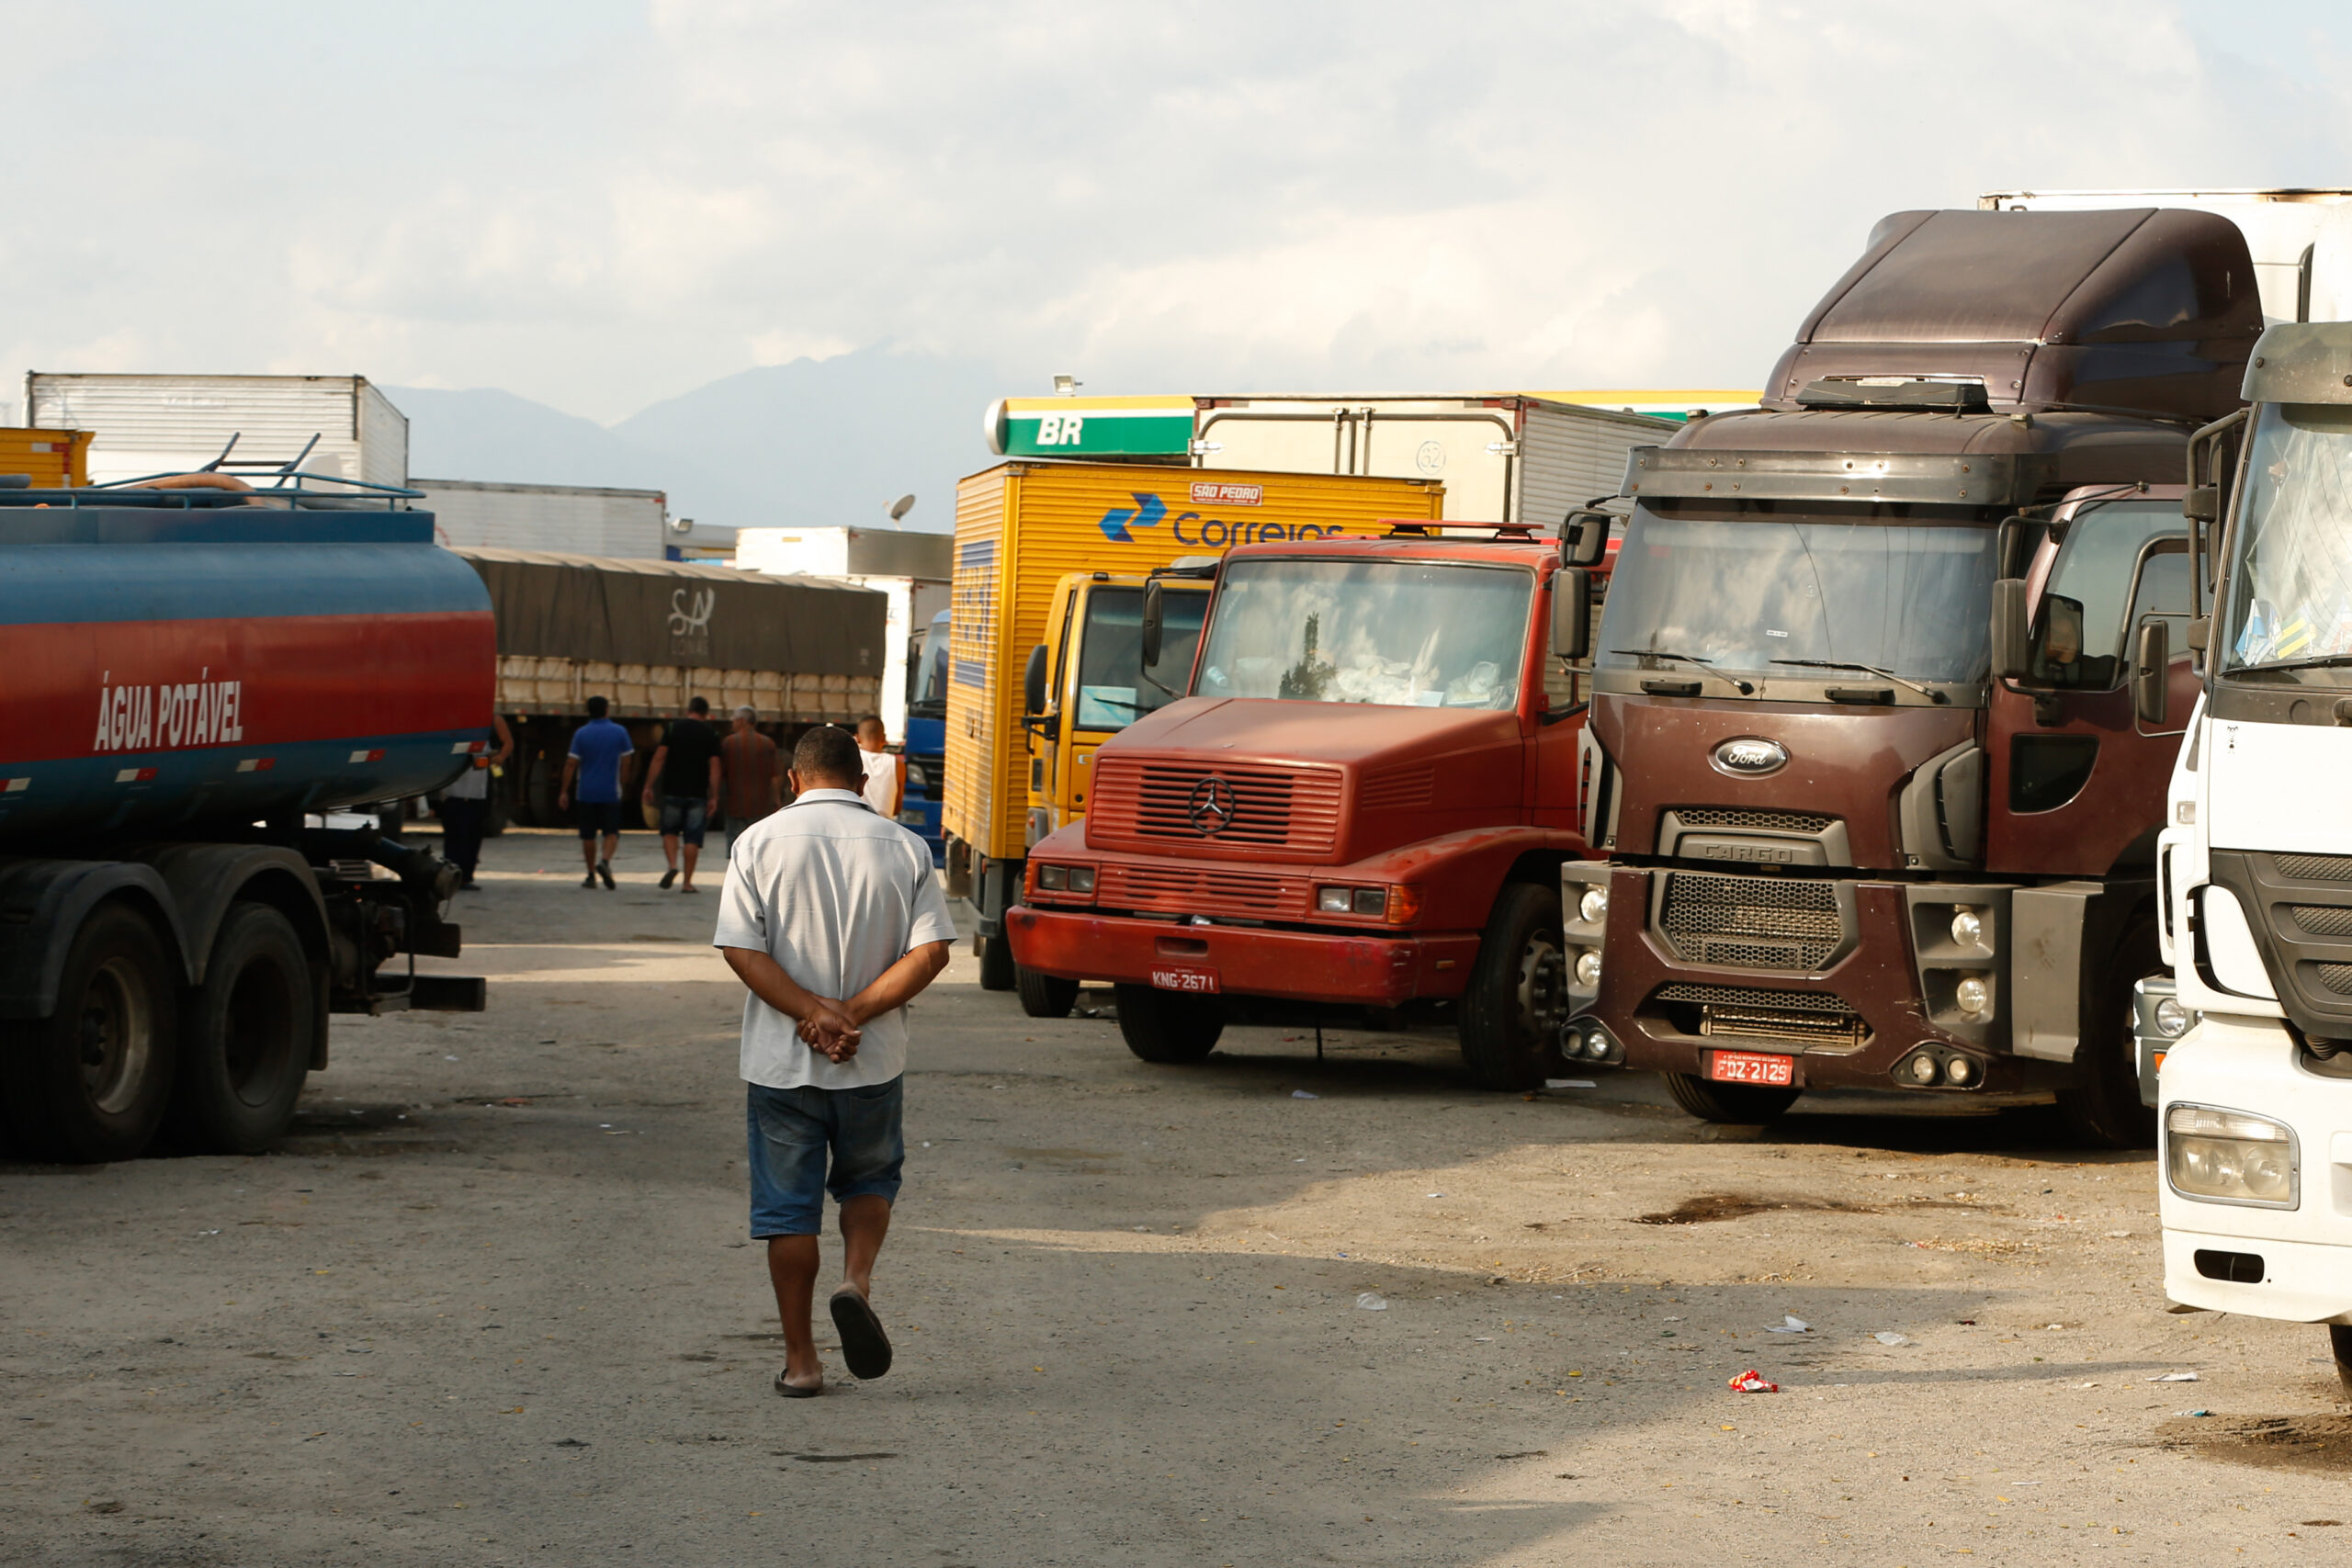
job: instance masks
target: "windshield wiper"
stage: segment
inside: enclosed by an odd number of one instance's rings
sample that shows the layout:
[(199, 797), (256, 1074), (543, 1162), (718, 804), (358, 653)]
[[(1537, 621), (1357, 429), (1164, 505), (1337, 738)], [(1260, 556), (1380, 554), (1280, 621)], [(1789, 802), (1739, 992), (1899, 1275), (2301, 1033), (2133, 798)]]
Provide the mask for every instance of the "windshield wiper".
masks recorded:
[(2324, 668), (2352, 665), (2352, 651), (2312, 656), (2297, 659), (2238, 666), (2234, 673), (2250, 673)]
[(1933, 703), (1940, 705), (1949, 703), (1950, 699), (1945, 694), (1883, 669), (1860, 662), (1803, 659), (1775, 659), (1770, 662), (1779, 665), (1830, 670), (1854, 671), (1890, 681), (1925, 695)]
[[(1713, 671), (1714, 660), (1681, 653), (1653, 649), (1613, 649), (1609, 650), (1611, 655), (1653, 658), (1689, 663)], [(1752, 694), (1755, 689), (1751, 682), (1735, 676), (1718, 674), (1730, 682), (1741, 695)]]

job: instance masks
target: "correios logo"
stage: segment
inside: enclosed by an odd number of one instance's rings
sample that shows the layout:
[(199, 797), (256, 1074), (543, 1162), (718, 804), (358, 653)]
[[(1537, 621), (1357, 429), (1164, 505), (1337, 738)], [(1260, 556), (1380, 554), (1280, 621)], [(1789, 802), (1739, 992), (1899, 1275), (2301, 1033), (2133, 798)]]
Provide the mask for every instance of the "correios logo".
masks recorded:
[[(1135, 506), (1108, 508), (1098, 524), (1105, 538), (1120, 545), (1138, 542), (1131, 530), (1152, 528), (1168, 520), (1174, 543), (1187, 546), (1222, 547), (1251, 542), (1319, 538), (1344, 535), (1343, 526), (1252, 521), (1233, 522), (1190, 509), (1170, 517), (1167, 504), (1158, 493), (1129, 492)], [(1228, 503), (1256, 506), (1262, 503), (1262, 486), (1213, 486), (1197, 484), (1193, 487), (1195, 501), (1204, 490), (1222, 490)]]

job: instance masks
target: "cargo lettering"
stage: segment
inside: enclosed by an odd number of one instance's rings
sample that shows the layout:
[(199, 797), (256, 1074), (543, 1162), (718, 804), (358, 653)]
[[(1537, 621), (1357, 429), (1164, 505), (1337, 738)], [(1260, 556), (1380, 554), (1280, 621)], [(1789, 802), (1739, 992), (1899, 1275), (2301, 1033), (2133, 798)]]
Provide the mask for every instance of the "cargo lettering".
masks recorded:
[(1082, 444), (1082, 429), (1085, 416), (1075, 414), (1049, 415), (1040, 418), (1036, 444), (1041, 446), (1075, 446)]
[[(1344, 529), (1337, 525), (1326, 526), (1308, 524), (1284, 525), (1279, 522), (1232, 522), (1194, 512), (1184, 512), (1173, 519), (1173, 537), (1178, 544), (1222, 547), (1249, 543), (1314, 539), (1344, 535)], [(1185, 533), (1188, 523), (1195, 525), (1192, 535)]]
[(242, 681), (200, 681), (161, 685), (101, 685), (93, 750), (101, 752), (153, 750), (233, 743), (242, 740)]

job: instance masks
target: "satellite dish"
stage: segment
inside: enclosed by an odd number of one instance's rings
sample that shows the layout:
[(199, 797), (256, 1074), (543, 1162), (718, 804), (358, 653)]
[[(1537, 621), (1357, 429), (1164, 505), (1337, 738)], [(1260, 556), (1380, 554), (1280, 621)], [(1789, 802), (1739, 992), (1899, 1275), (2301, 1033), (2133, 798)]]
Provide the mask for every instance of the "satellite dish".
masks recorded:
[(899, 497), (888, 509), (888, 516), (894, 523), (901, 520), (913, 507), (917, 498), (911, 493)]

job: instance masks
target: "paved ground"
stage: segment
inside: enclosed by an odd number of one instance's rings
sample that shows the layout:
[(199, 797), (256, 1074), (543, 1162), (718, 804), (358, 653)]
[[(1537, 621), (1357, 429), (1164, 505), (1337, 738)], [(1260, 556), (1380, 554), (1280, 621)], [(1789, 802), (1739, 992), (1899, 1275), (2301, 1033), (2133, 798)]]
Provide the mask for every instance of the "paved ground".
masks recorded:
[[(102, 1168), (0, 1167), (0, 1561), (36, 1564), (821, 1563), (872, 1564), (1792, 1562), (2326, 1561), (2352, 1531), (2351, 1450), (2320, 1331), (2164, 1312), (2148, 1160), (2070, 1155), (2037, 1113), (1928, 1122), (1865, 1100), (1810, 1111), (1762, 1143), (1710, 1142), (1639, 1080), (1520, 1100), (1469, 1090), (1449, 1039), (1333, 1034), (1327, 1061), (1296, 1032), (1239, 1030), (1201, 1067), (1151, 1068), (1130, 1058), (1106, 1018), (1034, 1022), (958, 961), (920, 1007), (910, 1098), (910, 1179), (877, 1284), (901, 1357), (888, 1379), (798, 1403), (768, 1393), (780, 1357), (759, 1251), (745, 1245), (736, 991), (707, 942), (713, 900), (657, 894), (658, 852), (630, 836), (618, 895), (580, 891), (569, 840), (519, 832), (492, 845), (484, 896), (465, 900), (469, 968), (494, 977), (488, 1015), (338, 1021), (334, 1066), (313, 1078), (297, 1138), (272, 1157), (151, 1159)], [(1725, 1380), (1754, 1366), (1784, 1390), (1735, 1395)]]

